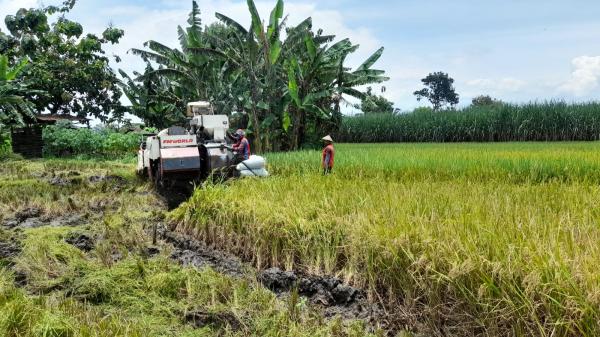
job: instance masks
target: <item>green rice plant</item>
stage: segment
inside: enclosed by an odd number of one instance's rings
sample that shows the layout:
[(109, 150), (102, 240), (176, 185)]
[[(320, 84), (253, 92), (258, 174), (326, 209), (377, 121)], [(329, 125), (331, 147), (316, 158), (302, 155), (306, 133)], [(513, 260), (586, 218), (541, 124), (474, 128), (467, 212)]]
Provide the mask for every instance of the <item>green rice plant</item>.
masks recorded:
[(74, 322), (72, 317), (69, 317), (63, 314), (59, 314), (45, 311), (39, 319), (37, 323), (33, 328), (33, 334), (37, 336), (52, 337), (66, 337), (75, 336), (75, 329), (74, 327), (76, 323)]
[(84, 261), (82, 252), (73, 246), (64, 242), (64, 238), (70, 232), (70, 228), (39, 228), (26, 231), (26, 238), (22, 241), (23, 251), (19, 257), (15, 259), (15, 269), (27, 277), (28, 286), (32, 291), (39, 292), (46, 292), (56, 289), (63, 289), (69, 286), (74, 279)]
[(333, 176), (322, 176), (319, 169), (320, 152), (314, 151), (268, 155), (272, 177), (263, 180), (247, 179), (197, 190), (190, 200), (169, 215), (179, 229), (252, 260), (258, 267), (279, 266), (287, 269), (297, 268), (316, 273), (339, 275), (356, 285), (368, 289), (373, 298), (386, 302), (392, 310), (409, 311), (434, 326), (446, 326), (456, 335), (471, 335), (475, 330), (490, 336), (596, 336), (600, 331), (600, 280), (596, 265), (600, 258), (598, 196), (600, 192), (600, 143), (500, 143), (496, 144), (431, 144), (337, 145), (336, 167)]

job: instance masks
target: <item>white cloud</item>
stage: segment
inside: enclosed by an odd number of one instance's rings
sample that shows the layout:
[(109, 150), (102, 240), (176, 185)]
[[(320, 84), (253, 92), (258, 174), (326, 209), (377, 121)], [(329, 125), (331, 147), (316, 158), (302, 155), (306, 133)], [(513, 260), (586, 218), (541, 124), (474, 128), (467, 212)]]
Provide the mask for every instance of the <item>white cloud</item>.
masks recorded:
[(39, 0), (0, 0), (0, 16), (2, 19), (7, 15), (13, 15), (21, 8), (35, 8), (39, 7)]
[(584, 96), (598, 87), (598, 82), (600, 75), (600, 56), (580, 56), (573, 59), (571, 63), (574, 69), (569, 80), (562, 84), (558, 89), (562, 92), (570, 93), (578, 97)]
[(466, 85), (472, 87), (472, 89), (476, 89), (481, 90), (492, 93), (497, 93), (516, 92), (522, 89), (526, 84), (526, 82), (515, 78), (505, 77), (507, 78), (495, 79), (483, 78), (470, 80), (466, 82)]
[[(118, 54), (122, 59), (121, 64), (112, 64), (116, 68), (122, 68), (129, 72), (133, 70), (143, 70), (144, 65), (140, 58), (126, 53), (132, 48), (142, 48), (144, 42), (152, 39), (173, 47), (178, 47), (176, 27), (180, 25), (185, 26), (192, 2), (171, 0), (161, 0), (159, 9), (154, 5), (139, 4), (135, 5), (127, 4), (112, 6), (105, 5), (101, 2), (78, 2), (72, 13), (75, 19), (82, 23), (86, 32), (99, 33), (110, 23), (125, 30), (125, 35), (117, 46), (107, 46), (108, 54)], [(341, 12), (334, 10), (325, 10), (318, 8), (318, 1), (298, 3), (286, 3), (284, 13), (288, 16), (288, 25), (296, 25), (309, 16), (313, 18), (313, 26), (317, 29), (322, 28), (326, 34), (336, 34), (338, 39), (349, 38), (354, 44), (360, 44), (359, 50), (348, 58), (349, 66), (357, 66), (372, 53), (379, 48), (382, 44), (368, 28), (348, 25)], [(216, 21), (215, 12), (223, 13), (246, 26), (250, 26), (250, 15), (245, 1), (219, 0), (198, 0), (203, 24), (209, 24)], [(0, 0), (0, 17), (14, 13), (21, 7), (40, 7), (40, 0)], [(264, 1), (258, 0), (256, 5), (262, 19), (268, 23), (270, 11), (274, 5), (273, 1)], [(52, 5), (59, 0), (48, 0)]]
[[(157, 11), (147, 9), (140, 7), (116, 7), (111, 9), (111, 12), (120, 14), (112, 16), (115, 21), (115, 26), (124, 30), (125, 34), (118, 45), (109, 45), (106, 49), (108, 53), (117, 55), (122, 58), (122, 62), (118, 64), (113, 64), (114, 69), (121, 68), (130, 74), (134, 69), (142, 73), (145, 67), (140, 57), (127, 53), (133, 48), (144, 49), (143, 43), (149, 40), (155, 40), (165, 44), (171, 47), (178, 47), (177, 34), (176, 28), (178, 24), (183, 24), (187, 17), (187, 11), (178, 9)], [(105, 24), (89, 31), (97, 32), (101, 32), (107, 24)], [(125, 24), (119, 17), (127, 17)]]

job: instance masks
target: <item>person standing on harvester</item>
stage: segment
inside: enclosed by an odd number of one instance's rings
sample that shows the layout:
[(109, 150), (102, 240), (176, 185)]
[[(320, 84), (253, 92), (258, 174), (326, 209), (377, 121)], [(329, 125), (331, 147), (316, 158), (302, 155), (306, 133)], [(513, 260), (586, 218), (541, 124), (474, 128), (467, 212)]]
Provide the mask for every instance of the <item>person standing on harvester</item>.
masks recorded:
[(250, 151), (250, 146), (249, 142), (245, 136), (245, 134), (244, 130), (240, 129), (238, 129), (235, 134), (237, 137), (237, 141), (233, 146), (233, 150), (237, 152), (243, 160), (248, 160), (251, 154)]
[(328, 135), (322, 138), (325, 144), (322, 154), (322, 160), (323, 174), (326, 175), (332, 172), (334, 166), (334, 162), (335, 150), (333, 146), (333, 139)]

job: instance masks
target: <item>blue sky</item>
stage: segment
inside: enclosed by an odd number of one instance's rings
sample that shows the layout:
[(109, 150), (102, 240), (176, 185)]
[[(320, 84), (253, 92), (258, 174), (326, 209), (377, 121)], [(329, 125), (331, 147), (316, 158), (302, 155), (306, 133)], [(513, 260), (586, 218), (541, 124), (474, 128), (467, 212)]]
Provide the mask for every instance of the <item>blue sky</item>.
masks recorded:
[[(600, 76), (600, 1), (559, 1), (553, 0), (507, 1), (439, 1), (360, 1), (356, 0), (290, 1), (285, 2), (290, 24), (294, 24), (311, 15), (316, 26), (361, 45), (358, 53), (349, 60), (351, 65), (357, 65), (380, 46), (385, 46), (386, 51), (377, 66), (387, 71), (392, 80), (384, 84), (387, 90), (384, 95), (404, 111), (423, 104), (416, 102), (412, 92), (420, 88), (420, 79), (434, 71), (446, 71), (456, 80), (455, 84), (463, 104), (468, 104), (471, 98), (479, 94), (488, 94), (506, 101), (523, 102), (534, 100), (563, 99), (570, 101), (586, 101), (600, 98), (598, 80)], [(138, 58), (125, 54), (129, 48), (140, 47), (144, 40), (154, 39), (173, 46), (177, 46), (176, 25), (184, 24), (192, 1), (163, 0), (147, 1), (137, 0), (105, 1), (79, 0), (70, 17), (79, 20), (87, 31), (100, 32), (109, 22), (127, 31), (121, 44), (110, 50), (124, 57), (121, 64), (115, 66), (130, 71), (143, 68)], [(214, 12), (219, 11), (243, 22), (249, 22), (245, 1), (225, 0), (199, 0), (204, 23), (214, 22)], [(0, 0), (0, 17), (13, 12), (20, 7), (35, 7), (39, 5), (38, 0)], [(265, 19), (275, 1), (256, 0), (260, 12)], [(46, 0), (47, 5), (58, 1)]]

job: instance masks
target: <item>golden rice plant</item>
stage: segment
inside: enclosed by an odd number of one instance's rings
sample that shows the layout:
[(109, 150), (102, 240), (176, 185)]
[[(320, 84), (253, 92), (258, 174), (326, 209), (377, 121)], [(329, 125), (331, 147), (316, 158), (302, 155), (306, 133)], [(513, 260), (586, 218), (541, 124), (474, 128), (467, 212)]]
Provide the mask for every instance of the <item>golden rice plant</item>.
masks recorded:
[(337, 145), (336, 172), (330, 176), (321, 176), (319, 168), (319, 153), (310, 151), (269, 155), (271, 178), (238, 180), (228, 184), (199, 188), (191, 199), (170, 215), (180, 230), (191, 232), (208, 243), (217, 244), (250, 260), (260, 267), (275, 266), (300, 269), (315, 273), (336, 274), (356, 285), (366, 288), (374, 299), (384, 301), (392, 308), (402, 308), (431, 323), (446, 326), (454, 335), (531, 336), (596, 336), (600, 331), (600, 273), (596, 270), (600, 256), (600, 212), (597, 207), (600, 203), (600, 143), (506, 143), (488, 144)]

